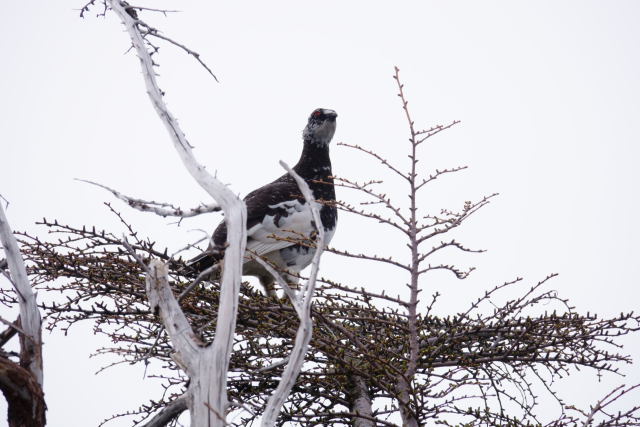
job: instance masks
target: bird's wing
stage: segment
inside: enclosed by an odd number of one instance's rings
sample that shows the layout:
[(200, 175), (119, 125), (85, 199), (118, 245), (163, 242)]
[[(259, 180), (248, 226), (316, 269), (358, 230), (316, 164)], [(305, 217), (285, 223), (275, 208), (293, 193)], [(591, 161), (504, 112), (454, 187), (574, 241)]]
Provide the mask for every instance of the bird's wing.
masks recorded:
[[(244, 198), (247, 206), (247, 249), (259, 255), (263, 255), (295, 244), (295, 240), (303, 238), (315, 230), (312, 224), (312, 215), (295, 181), (287, 175), (250, 193)], [(223, 221), (214, 232), (214, 242), (217, 247), (224, 247), (226, 240), (226, 226)]]
[(301, 194), (297, 185), (293, 179), (289, 180), (283, 180), (276, 181), (253, 192), (245, 198), (248, 213), (247, 228), (247, 249), (261, 255), (294, 245), (296, 240), (303, 239), (313, 232), (312, 215), (308, 205)]
[(269, 210), (261, 222), (256, 224), (247, 231), (247, 249), (254, 252), (259, 255), (263, 255), (296, 244), (297, 239), (298, 240), (307, 238), (315, 229), (312, 223), (313, 219), (312, 214), (307, 203), (296, 200), (289, 200), (273, 205), (269, 205)]

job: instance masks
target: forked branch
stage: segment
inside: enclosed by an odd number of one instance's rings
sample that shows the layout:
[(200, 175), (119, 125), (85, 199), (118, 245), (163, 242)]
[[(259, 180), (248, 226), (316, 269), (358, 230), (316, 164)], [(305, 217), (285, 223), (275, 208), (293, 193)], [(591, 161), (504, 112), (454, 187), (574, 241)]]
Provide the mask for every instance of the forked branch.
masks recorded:
[[(207, 359), (206, 369), (198, 372), (198, 377), (191, 380), (206, 383), (200, 387), (192, 387), (191, 390), (203, 392), (192, 394), (191, 411), (193, 425), (212, 426), (224, 426), (227, 407), (227, 373), (235, 332), (242, 267), (246, 243), (246, 207), (243, 201), (220, 181), (208, 172), (204, 166), (198, 163), (186, 138), (176, 119), (168, 109), (156, 79), (153, 60), (145, 45), (145, 40), (135, 13), (130, 13), (127, 3), (119, 0), (108, 0), (111, 7), (123, 23), (129, 35), (140, 62), (143, 76), (149, 98), (158, 115), (168, 131), (175, 148), (185, 167), (200, 186), (211, 195), (224, 211), (228, 234), (228, 246), (225, 252), (221, 282), (220, 302), (217, 319), (215, 337), (213, 343), (205, 354)], [(164, 318), (165, 325), (172, 319)]]

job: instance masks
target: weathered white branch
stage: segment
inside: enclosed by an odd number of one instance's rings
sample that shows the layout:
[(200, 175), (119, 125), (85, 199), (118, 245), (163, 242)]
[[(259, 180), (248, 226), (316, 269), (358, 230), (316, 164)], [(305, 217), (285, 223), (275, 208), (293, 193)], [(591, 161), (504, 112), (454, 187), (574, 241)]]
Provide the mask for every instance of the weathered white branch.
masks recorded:
[[(321, 255), (325, 247), (325, 231), (320, 218), (320, 205), (315, 199), (307, 183), (285, 163), (280, 161), (281, 166), (295, 179), (311, 210), (318, 233), (316, 249), (311, 266), (311, 271), (308, 279), (292, 302), (300, 318), (300, 323), (296, 336), (294, 346), (289, 356), (289, 360), (278, 386), (270, 398), (262, 418), (262, 426), (267, 427), (274, 426), (281, 410), (301, 370), (312, 335), (313, 325), (311, 317), (311, 305), (315, 289)], [(281, 281), (280, 274), (275, 274), (276, 280)]]
[(164, 321), (165, 327), (173, 345), (181, 360), (184, 368), (190, 377), (197, 374), (198, 359), (204, 344), (193, 331), (187, 319), (174, 296), (168, 281), (168, 268), (165, 263), (156, 259), (152, 259), (148, 267), (149, 271), (146, 278), (146, 288), (151, 310), (161, 315)]
[[(168, 268), (162, 261), (155, 259), (150, 262), (146, 282), (146, 289), (152, 311), (160, 314), (170, 339), (176, 352), (171, 356), (174, 360), (189, 376), (190, 382), (186, 400), (190, 411), (192, 426), (221, 426), (226, 424), (224, 417), (226, 410), (226, 388), (220, 389), (220, 376), (224, 376), (225, 383), (228, 365), (220, 366), (221, 360), (215, 345), (207, 346), (193, 330), (173, 294), (168, 281)], [(224, 398), (223, 406), (213, 406), (218, 402), (214, 399), (220, 396)]]
[[(42, 388), (43, 382), (43, 373), (41, 327), (41, 318), (36, 302), (36, 296), (31, 287), (22, 256), (3, 209), (0, 204), (0, 242), (3, 247), (10, 276), (3, 270), (16, 291), (20, 314), (19, 325), (11, 325), (20, 335), (20, 365), (4, 357), (0, 357), (0, 388), (5, 396), (9, 407), (7, 419), (10, 426), (32, 426), (37, 427), (45, 425), (45, 411), (46, 407)], [(7, 340), (13, 335), (8, 332)]]
[(94, 185), (104, 189), (112, 193), (118, 199), (123, 201), (133, 208), (145, 212), (151, 212), (163, 217), (172, 216), (184, 218), (191, 217), (206, 213), (219, 211), (222, 209), (216, 204), (212, 204), (202, 205), (195, 208), (185, 209), (180, 208), (167, 203), (144, 200), (127, 196), (107, 186), (89, 180), (79, 179), (75, 180)]
[(41, 318), (36, 302), (36, 297), (29, 282), (24, 262), (16, 241), (2, 207), (0, 205), (0, 241), (4, 249), (7, 263), (11, 276), (11, 281), (18, 295), (21, 329), (27, 335), (23, 341), (26, 348), (21, 348), (21, 353), (26, 356), (29, 370), (34, 376), (39, 385), (43, 386), (43, 375), (41, 329)]
[[(119, 0), (108, 0), (109, 5), (122, 21), (129, 35), (140, 62), (147, 93), (156, 111), (171, 137), (173, 144), (185, 167), (202, 188), (209, 193), (224, 211), (228, 234), (228, 245), (225, 251), (221, 284), (220, 301), (214, 343), (204, 351), (198, 351), (197, 363), (189, 367), (194, 376), (190, 377), (190, 386), (191, 398), (189, 402), (192, 426), (225, 426), (225, 415), (227, 407), (227, 373), (235, 329), (243, 260), (246, 243), (246, 207), (243, 201), (197, 162), (193, 154), (192, 149), (175, 118), (167, 108), (156, 80), (154, 65), (138, 26), (139, 21), (128, 13), (125, 4)], [(184, 350), (174, 343), (177, 352), (191, 354), (193, 343), (188, 339), (180, 339), (180, 343), (187, 346)], [(166, 315), (160, 306), (160, 313), (166, 326), (174, 321)], [(178, 333), (188, 333), (177, 329)], [(197, 391), (206, 391), (201, 394)]]
[(357, 375), (352, 375), (350, 378), (350, 401), (351, 405), (350, 410), (354, 413), (359, 415), (361, 417), (354, 417), (353, 422), (354, 427), (375, 427), (375, 425), (372, 408), (372, 404), (367, 385), (364, 379)]

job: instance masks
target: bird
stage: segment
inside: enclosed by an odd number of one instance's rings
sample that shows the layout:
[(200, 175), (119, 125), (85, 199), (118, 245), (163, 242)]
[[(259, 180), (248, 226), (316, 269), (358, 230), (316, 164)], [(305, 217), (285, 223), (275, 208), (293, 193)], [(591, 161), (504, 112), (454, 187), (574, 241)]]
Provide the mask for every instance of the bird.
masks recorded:
[[(247, 194), (244, 199), (247, 209), (247, 242), (242, 275), (254, 276), (258, 278), (268, 296), (276, 296), (273, 276), (259, 263), (252, 257), (259, 256), (268, 261), (280, 271), (282, 276), (292, 287), (296, 288), (298, 281), (297, 274), (311, 263), (315, 252), (315, 248), (303, 243), (303, 239), (315, 239), (316, 230), (311, 211), (295, 180), (288, 172), (275, 180)], [(321, 202), (320, 217), (325, 233), (325, 244), (328, 244), (334, 235), (337, 223), (337, 209), (335, 203), (335, 191), (329, 150), (329, 146), (335, 132), (337, 113), (332, 109), (317, 108), (310, 115), (302, 133), (303, 147), (299, 161), (292, 169), (307, 183), (315, 199)], [(221, 261), (224, 255), (227, 238), (226, 224), (223, 220), (214, 231), (208, 249), (186, 263), (191, 270), (198, 274)]]

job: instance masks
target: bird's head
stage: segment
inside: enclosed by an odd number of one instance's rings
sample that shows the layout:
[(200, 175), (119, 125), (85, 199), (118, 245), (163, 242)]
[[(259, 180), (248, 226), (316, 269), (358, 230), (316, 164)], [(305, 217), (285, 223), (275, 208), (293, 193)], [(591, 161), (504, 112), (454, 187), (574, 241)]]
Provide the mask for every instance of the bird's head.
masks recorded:
[(305, 142), (327, 145), (329, 144), (336, 130), (336, 120), (337, 114), (335, 111), (328, 109), (318, 108), (311, 113), (306, 126), (303, 131), (303, 137)]

